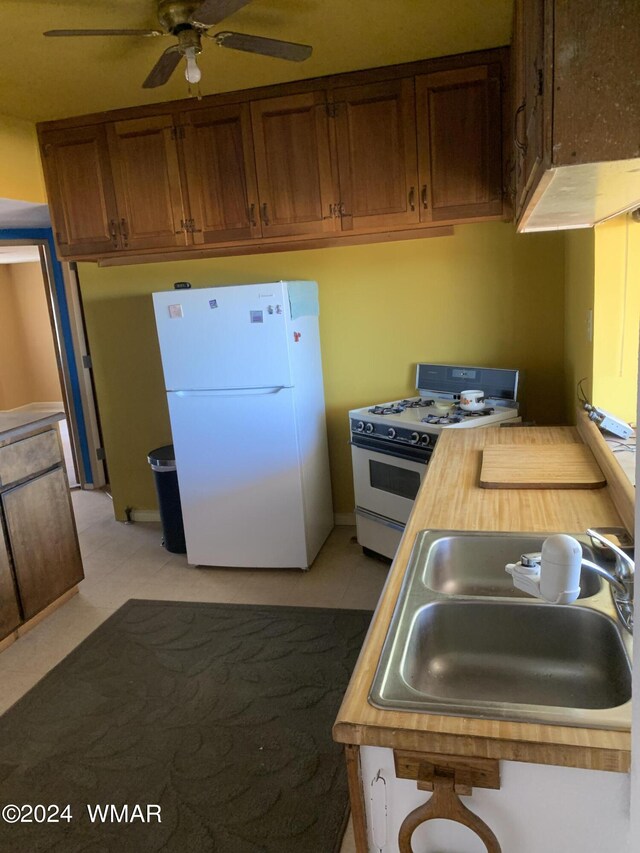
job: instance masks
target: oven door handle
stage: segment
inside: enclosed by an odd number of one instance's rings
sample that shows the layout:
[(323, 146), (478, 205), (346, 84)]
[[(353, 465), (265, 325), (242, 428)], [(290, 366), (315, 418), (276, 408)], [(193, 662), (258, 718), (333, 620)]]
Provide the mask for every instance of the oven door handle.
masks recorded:
[(355, 512), (356, 515), (383, 525), (388, 527), (398, 532), (403, 533), (405, 529), (405, 525), (359, 507), (356, 507)]
[(382, 445), (372, 442), (367, 442), (365, 438), (365, 441), (359, 440), (357, 441), (353, 440), (349, 442), (351, 446), (361, 450), (378, 453), (384, 455), (392, 456), (407, 461), (415, 462), (426, 465), (430, 458), (433, 451), (431, 448), (413, 447), (401, 448), (397, 445), (386, 444)]

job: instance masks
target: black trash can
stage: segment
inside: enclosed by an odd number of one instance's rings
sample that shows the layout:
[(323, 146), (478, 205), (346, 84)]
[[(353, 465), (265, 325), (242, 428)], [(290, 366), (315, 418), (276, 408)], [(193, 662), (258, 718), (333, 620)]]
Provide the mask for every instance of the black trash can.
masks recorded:
[(148, 456), (148, 461), (152, 468), (159, 505), (163, 534), (163, 545), (168, 552), (186, 554), (186, 547), (176, 465), (173, 445), (166, 445), (151, 451)]

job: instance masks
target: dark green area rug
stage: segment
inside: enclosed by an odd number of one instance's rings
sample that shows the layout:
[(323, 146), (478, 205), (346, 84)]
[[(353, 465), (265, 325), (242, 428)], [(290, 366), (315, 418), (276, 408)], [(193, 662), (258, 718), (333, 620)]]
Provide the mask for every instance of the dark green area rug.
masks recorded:
[[(8, 823), (15, 816), (10, 809), (0, 821), (0, 850), (15, 853), (157, 853), (331, 853), (338, 850), (349, 807), (342, 747), (331, 740), (331, 729), (371, 617), (369, 611), (129, 600), (0, 719), (0, 806), (42, 803), (48, 810), (34, 809), (31, 823)], [(152, 808), (146, 823), (147, 805), (160, 805), (161, 824)], [(112, 805), (117, 811), (103, 810), (104, 823), (94, 807)], [(57, 816), (59, 822), (36, 822)], [(127, 804), (129, 823), (122, 822)], [(95, 812), (92, 823), (87, 806)]]

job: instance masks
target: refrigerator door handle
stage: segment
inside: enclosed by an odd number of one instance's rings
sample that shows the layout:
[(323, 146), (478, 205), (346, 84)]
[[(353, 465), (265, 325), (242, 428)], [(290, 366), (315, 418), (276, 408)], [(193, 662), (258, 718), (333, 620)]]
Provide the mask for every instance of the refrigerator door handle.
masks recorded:
[(274, 386), (254, 388), (223, 389), (215, 390), (184, 390), (172, 392), (181, 397), (237, 397), (256, 396), (276, 394), (289, 386)]

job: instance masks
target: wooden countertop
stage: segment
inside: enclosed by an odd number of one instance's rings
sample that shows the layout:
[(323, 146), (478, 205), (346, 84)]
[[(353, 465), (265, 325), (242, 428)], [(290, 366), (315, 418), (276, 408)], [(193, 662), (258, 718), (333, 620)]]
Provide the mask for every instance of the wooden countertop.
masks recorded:
[(630, 764), (630, 732), (626, 732), (381, 710), (369, 704), (367, 698), (416, 535), (424, 528), (441, 529), (552, 532), (582, 532), (588, 527), (625, 526), (616, 507), (616, 484), (610, 481), (615, 475), (603, 469), (608, 481), (606, 488), (594, 490), (517, 490), (483, 489), (478, 486), (483, 447), (493, 445), (531, 445), (580, 442), (589, 430), (581, 421), (579, 427), (527, 427), (445, 430), (440, 437), (390, 572), (333, 729), (334, 740), (345, 743), (378, 746), (627, 772)]
[(25, 437), (55, 423), (65, 418), (64, 411), (53, 412), (48, 410), (25, 409), (10, 411), (0, 411), (0, 445), (6, 444)]

